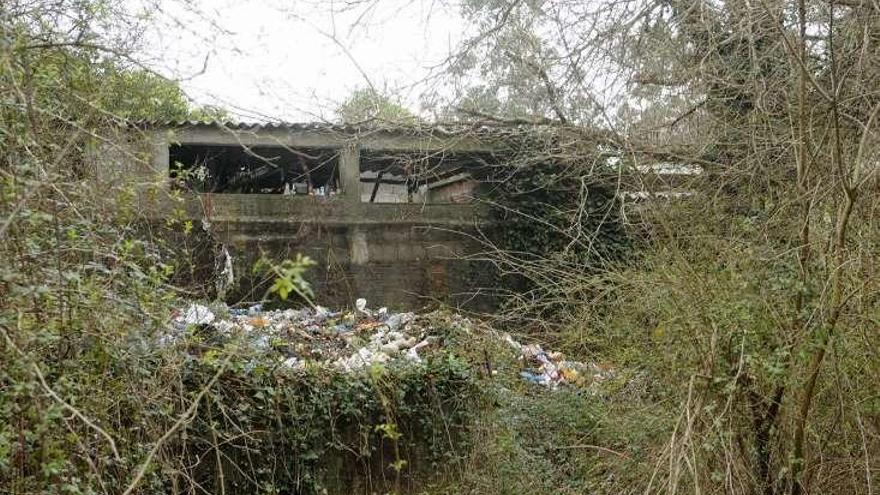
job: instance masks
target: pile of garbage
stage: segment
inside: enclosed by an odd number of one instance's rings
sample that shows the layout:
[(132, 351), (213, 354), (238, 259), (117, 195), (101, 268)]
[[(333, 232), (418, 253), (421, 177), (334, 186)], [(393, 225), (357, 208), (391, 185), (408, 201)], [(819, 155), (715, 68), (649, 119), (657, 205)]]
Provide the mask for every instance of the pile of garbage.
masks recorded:
[[(369, 310), (365, 299), (357, 299), (355, 311), (335, 312), (321, 306), (300, 309), (266, 310), (258, 304), (245, 309), (203, 305), (195, 303), (173, 314), (166, 332), (160, 338), (159, 343), (166, 346), (179, 341), (195, 342), (207, 349), (233, 339), (242, 343), (264, 363), (268, 360), (293, 369), (302, 369), (310, 365), (329, 366), (343, 372), (355, 372), (369, 368), (374, 364), (415, 364), (423, 362), (421, 353), (439, 349), (442, 339), (432, 334), (432, 314), (418, 316), (411, 312), (393, 313), (383, 307), (375, 311)], [(525, 381), (552, 389), (562, 385), (587, 386), (613, 378), (615, 372), (611, 367), (568, 360), (559, 352), (546, 351), (538, 344), (520, 344), (507, 333), (500, 337), (514, 349), (524, 364), (520, 375)], [(442, 325), (449, 327), (464, 325), (470, 329), (470, 320), (454, 314), (443, 319)]]
[(344, 372), (352, 372), (370, 367), (373, 363), (420, 363), (422, 359), (419, 353), (436, 339), (426, 334), (425, 328), (415, 323), (417, 319), (414, 313), (391, 313), (384, 307), (375, 312), (368, 309), (365, 299), (358, 299), (355, 312), (334, 312), (322, 306), (300, 309), (266, 310), (258, 304), (245, 309), (218, 307), (211, 308), (201, 304), (193, 304), (173, 314), (167, 332), (160, 337), (160, 344), (168, 345), (198, 333), (205, 344), (217, 344), (236, 337), (253, 351), (274, 356), (282, 365), (299, 370), (310, 364), (328, 365)]
[(508, 333), (502, 337), (520, 356), (528, 368), (520, 373), (521, 377), (528, 382), (544, 386), (551, 389), (555, 389), (562, 385), (587, 386), (613, 378), (614, 374), (613, 368), (596, 364), (565, 360), (563, 354), (559, 352), (546, 351), (538, 344), (522, 344), (513, 339)]

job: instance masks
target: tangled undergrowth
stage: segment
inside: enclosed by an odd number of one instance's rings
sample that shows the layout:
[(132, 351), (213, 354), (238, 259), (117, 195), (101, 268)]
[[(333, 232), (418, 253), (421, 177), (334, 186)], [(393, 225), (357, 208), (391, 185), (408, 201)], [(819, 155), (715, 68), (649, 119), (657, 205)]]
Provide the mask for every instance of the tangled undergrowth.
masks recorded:
[[(351, 372), (322, 362), (293, 367), (238, 335), (218, 340), (215, 329), (205, 325), (188, 325), (181, 339), (163, 344), (169, 318), (144, 326), (145, 314), (126, 325), (123, 312), (104, 313), (105, 306), (96, 304), (92, 317), (102, 316), (103, 328), (81, 317), (88, 307), (64, 311), (64, 323), (34, 319), (21, 299), (7, 297), (26, 293), (9, 281), (6, 302), (16, 304), (20, 311), (2, 321), (4, 367), (0, 376), (0, 484), (11, 493), (101, 493), (125, 487), (125, 493), (274, 493), (411, 492), (430, 483), (448, 483), (460, 475), (457, 467), (468, 454), (471, 439), (468, 430), (483, 402), (473, 367), (454, 345), (463, 327), (455, 318), (439, 312), (428, 317), (436, 344), (423, 352), (419, 362), (377, 362)], [(57, 303), (52, 292), (36, 299), (40, 314)]]
[[(531, 149), (535, 164), (563, 158), (572, 164), (561, 191), (551, 187), (559, 177), (533, 176), (539, 189), (506, 182), (526, 206), (499, 247), (497, 265), (528, 280), (529, 294), (511, 305), (505, 325), (534, 324), (506, 329), (617, 369), (616, 376), (599, 386), (546, 389), (521, 380), (521, 357), (491, 330), (435, 326), (446, 344), (417, 366), (370, 366), (355, 376), (324, 368), (291, 369), (274, 360), (255, 366), (253, 352), (236, 341), (157, 346), (176, 307), (213, 291), (190, 283), (203, 278), (192, 259), (195, 243), (210, 243), (189, 218), (157, 226), (145, 221), (136, 193), (95, 171), (89, 158), (99, 146), (121, 169), (149, 179), (150, 163), (119, 137), (127, 119), (181, 120), (200, 115), (173, 83), (151, 74), (129, 55), (143, 18), (130, 18), (111, 2), (15, 0), (0, 2), (0, 400), (0, 491), (17, 494), (282, 493), (362, 492), (491, 493), (736, 493), (740, 494), (877, 493), (880, 468), (880, 363), (876, 343), (880, 326), (878, 160), (876, 64), (877, 17), (870, 2), (763, 3), (757, 10), (737, 2), (673, 3), (658, 11), (633, 2), (608, 4), (635, 9), (613, 37), (628, 38), (644, 14), (662, 12), (642, 45), (660, 52), (621, 52), (642, 74), (645, 60), (673, 68), (689, 109), (671, 119), (702, 131), (681, 140), (682, 150), (607, 134), (601, 145), (577, 132), (574, 149)], [(592, 183), (590, 171), (616, 153), (618, 174), (669, 159), (702, 166), (684, 185), (684, 201), (649, 201), (639, 216), (617, 216), (623, 206)], [(533, 2), (496, 2), (492, 25)], [(617, 222), (635, 218), (640, 235), (635, 250)], [(579, 37), (574, 10), (559, 25)], [(508, 36), (500, 24), (486, 35)]]

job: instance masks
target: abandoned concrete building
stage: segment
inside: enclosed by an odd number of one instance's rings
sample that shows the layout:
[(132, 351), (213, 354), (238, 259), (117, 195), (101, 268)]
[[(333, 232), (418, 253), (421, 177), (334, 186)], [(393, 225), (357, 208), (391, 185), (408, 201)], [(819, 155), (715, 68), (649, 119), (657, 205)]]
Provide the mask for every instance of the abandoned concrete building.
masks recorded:
[[(492, 277), (487, 265), (467, 258), (482, 249), (474, 236), (486, 214), (476, 202), (487, 174), (496, 159), (497, 133), (470, 128), (454, 130), (438, 127), (423, 129), (365, 129), (329, 124), (258, 124), (183, 122), (137, 123), (137, 139), (130, 139), (142, 158), (137, 164), (111, 166), (113, 175), (150, 182), (161, 176), (160, 187), (167, 192), (180, 191), (184, 211), (191, 220), (205, 220), (231, 255), (236, 276), (235, 289), (227, 298), (249, 302), (263, 297), (266, 283), (251, 275), (251, 264), (264, 253), (277, 260), (305, 254), (318, 263), (307, 273), (320, 304), (350, 304), (358, 297), (369, 298), (371, 306), (410, 307), (432, 302), (485, 306), (491, 295)], [(171, 215), (171, 205), (153, 201), (147, 208), (157, 217)]]
[[(128, 131), (126, 150), (104, 150), (98, 175), (107, 179), (140, 182), (141, 209), (157, 220), (180, 214), (207, 228), (232, 260), (233, 283), (226, 295), (228, 302), (256, 301), (264, 297), (268, 280), (252, 272), (252, 266), (262, 255), (277, 261), (305, 254), (318, 263), (306, 274), (319, 303), (336, 306), (350, 305), (359, 297), (367, 298), (373, 307), (407, 308), (436, 302), (490, 310), (503, 283), (497, 269), (481, 255), (486, 249), (481, 232), (492, 222), (484, 199), (506, 163), (525, 142), (554, 141), (554, 146), (596, 147), (579, 134), (561, 137), (555, 129), (550, 134), (501, 126), (480, 126), (366, 127), (326, 124), (266, 123), (147, 122), (134, 124)], [(646, 189), (643, 170), (635, 187), (621, 188), (619, 173), (611, 173), (618, 196), (625, 202), (637, 204), (654, 197), (672, 198), (690, 194), (667, 179), (699, 175), (700, 169), (658, 163), (646, 165), (653, 180)]]

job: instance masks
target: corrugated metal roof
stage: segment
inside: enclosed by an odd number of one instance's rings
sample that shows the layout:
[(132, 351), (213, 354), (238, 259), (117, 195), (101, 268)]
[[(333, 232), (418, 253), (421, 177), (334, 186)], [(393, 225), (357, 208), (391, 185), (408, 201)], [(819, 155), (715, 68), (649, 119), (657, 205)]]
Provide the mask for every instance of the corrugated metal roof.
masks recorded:
[(501, 137), (546, 132), (556, 128), (545, 124), (520, 124), (512, 125), (486, 122), (470, 123), (463, 122), (430, 124), (395, 124), (376, 121), (370, 121), (354, 124), (342, 124), (326, 122), (287, 122), (279, 121), (257, 122), (229, 121), (169, 120), (138, 120), (130, 123), (135, 127), (158, 128), (211, 127), (215, 128), (249, 131), (271, 130), (280, 129), (291, 131), (327, 131), (351, 134), (382, 132), (403, 135), (432, 135), (440, 137), (450, 137), (468, 135)]
[(347, 127), (330, 123), (312, 122), (304, 123), (282, 122), (256, 122), (234, 121), (229, 120), (223, 121), (179, 120), (139, 120), (131, 122), (132, 125), (140, 127), (172, 127), (176, 128), (185, 127), (216, 127), (220, 128), (248, 130), (253, 129), (274, 129), (307, 130), (334, 129)]

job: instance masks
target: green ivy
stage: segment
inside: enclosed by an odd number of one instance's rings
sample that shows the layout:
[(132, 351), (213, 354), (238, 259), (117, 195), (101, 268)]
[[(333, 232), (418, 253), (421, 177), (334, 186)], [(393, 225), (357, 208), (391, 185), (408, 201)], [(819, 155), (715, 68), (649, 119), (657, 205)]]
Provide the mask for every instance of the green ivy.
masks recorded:
[[(253, 479), (259, 479), (278, 493), (321, 493), (325, 488), (335, 493), (348, 483), (368, 484), (373, 489), (395, 489), (394, 484), (423, 482), (439, 469), (449, 472), (450, 463), (460, 462), (468, 453), (468, 428), (472, 421), (478, 390), (468, 366), (452, 354), (441, 353), (416, 366), (378, 367), (362, 374), (346, 374), (327, 367), (315, 367), (297, 371), (282, 367), (234, 368), (225, 374), (208, 396), (204, 411), (175, 442), (170, 455), (187, 459), (195, 467), (193, 474), (202, 486), (219, 488), (219, 471), (223, 471), (227, 490), (255, 490)], [(213, 366), (194, 362), (186, 372), (188, 388), (196, 391), (215, 371)], [(218, 444), (222, 459), (218, 465), (213, 450)]]

